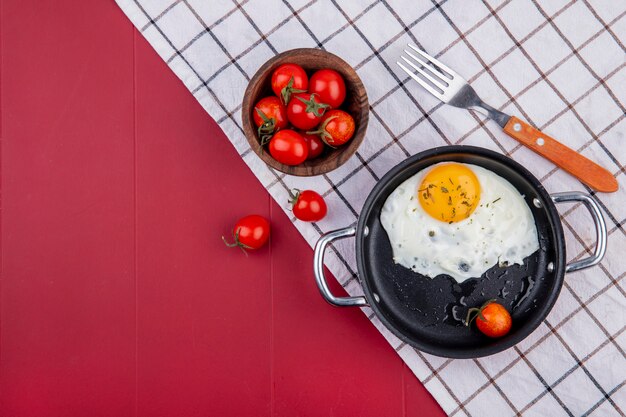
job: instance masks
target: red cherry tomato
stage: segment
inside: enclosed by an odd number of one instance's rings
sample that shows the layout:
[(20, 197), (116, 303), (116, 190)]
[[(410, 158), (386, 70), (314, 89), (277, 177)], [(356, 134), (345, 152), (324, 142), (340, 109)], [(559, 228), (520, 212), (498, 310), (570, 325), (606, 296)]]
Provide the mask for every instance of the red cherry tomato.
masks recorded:
[(477, 326), (480, 331), (489, 337), (495, 338), (504, 336), (509, 332), (512, 325), (512, 320), (508, 311), (500, 304), (493, 302), (484, 307), (481, 312), (484, 319), (479, 316), (476, 319)]
[(274, 119), (275, 126), (279, 129), (281, 128), (285, 128), (288, 124), (286, 108), (277, 97), (270, 96), (259, 100), (255, 106), (253, 114), (253, 120), (256, 126), (261, 126), (267, 121), (262, 117), (264, 116), (269, 119)]
[(308, 78), (306, 73), (302, 67), (296, 64), (287, 63), (280, 66), (273, 72), (271, 82), (272, 89), (275, 95), (281, 98), (283, 103), (285, 104), (289, 103), (292, 93), (306, 92), (308, 85)]
[(322, 118), (320, 128), (314, 132), (306, 132), (309, 133), (318, 134), (325, 143), (332, 147), (343, 145), (351, 139), (355, 130), (355, 122), (351, 115), (344, 111), (340, 110), (329, 110)]
[[(477, 327), (482, 333), (489, 337), (494, 338), (502, 337), (510, 331), (512, 324), (512, 319), (505, 307), (493, 300), (489, 300), (479, 308), (473, 308), (468, 311), (468, 318), (466, 321), (466, 325), (470, 325), (472, 320), (475, 318)], [(474, 317), (470, 319), (471, 313), (475, 313)]]
[(222, 235), (222, 238), (227, 246), (232, 247), (240, 247), (245, 253), (245, 249), (258, 249), (267, 243), (270, 235), (270, 224), (265, 218), (259, 215), (248, 215), (238, 220), (233, 229), (233, 233), (234, 243), (228, 243)]
[(282, 130), (274, 134), (269, 143), (269, 151), (272, 157), (277, 160), (277, 161), (286, 165), (297, 165), (305, 161), (308, 155), (308, 148), (305, 139), (295, 131), (288, 129)]
[(314, 73), (311, 77), (309, 83), (309, 92), (318, 94), (321, 102), (328, 104), (333, 108), (337, 108), (344, 102), (346, 95), (346, 88), (344, 80), (338, 72), (330, 69), (323, 69)]
[(296, 192), (291, 201), (293, 213), (294, 213), (295, 217), (303, 221), (314, 222), (321, 220), (327, 215), (327, 206), (322, 196), (316, 192), (311, 190), (300, 191), (298, 190), (292, 190)]
[(262, 145), (266, 144), (274, 133), (279, 130), (288, 126), (287, 112), (286, 108), (277, 97), (270, 96), (259, 100), (255, 106), (253, 113), (253, 120), (258, 129), (258, 134)]
[(311, 129), (318, 125), (328, 105), (320, 102), (317, 95), (308, 93), (298, 93), (293, 95), (287, 107), (287, 116), (290, 123), (296, 127), (303, 130)]
[(309, 134), (303, 132), (299, 132), (306, 142), (308, 149), (308, 155), (307, 160), (310, 160), (316, 158), (322, 154), (324, 150), (324, 144), (322, 140), (317, 135)]

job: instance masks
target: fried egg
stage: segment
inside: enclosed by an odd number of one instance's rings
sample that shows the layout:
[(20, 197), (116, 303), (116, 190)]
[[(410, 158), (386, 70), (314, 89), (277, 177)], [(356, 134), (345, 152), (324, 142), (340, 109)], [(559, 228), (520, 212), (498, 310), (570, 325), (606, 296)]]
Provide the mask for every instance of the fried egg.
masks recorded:
[(479, 166), (452, 162), (444, 162), (419, 172), (401, 184), (389, 195), (381, 211), (380, 220), (388, 236), (393, 252), (394, 262), (421, 274), (432, 278), (445, 273), (460, 282), (473, 277), (478, 277), (495, 265), (503, 267), (514, 264), (522, 264), (524, 259), (539, 249), (537, 231), (532, 214), (523, 197), (511, 183), (491, 171)]

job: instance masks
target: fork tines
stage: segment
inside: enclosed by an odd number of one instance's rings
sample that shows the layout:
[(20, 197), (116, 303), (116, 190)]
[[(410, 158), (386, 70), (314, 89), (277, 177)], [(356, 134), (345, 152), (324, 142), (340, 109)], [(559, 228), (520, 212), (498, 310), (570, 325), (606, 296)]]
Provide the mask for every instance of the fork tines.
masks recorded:
[(457, 74), (444, 64), (438, 60), (411, 44), (407, 44), (408, 48), (404, 50), (405, 54), (409, 57), (401, 56), (402, 60), (411, 67), (414, 71), (410, 69), (403, 63), (398, 61), (397, 64), (412, 78), (433, 95), (443, 101), (447, 101), (446, 89), (450, 86), (451, 82)]

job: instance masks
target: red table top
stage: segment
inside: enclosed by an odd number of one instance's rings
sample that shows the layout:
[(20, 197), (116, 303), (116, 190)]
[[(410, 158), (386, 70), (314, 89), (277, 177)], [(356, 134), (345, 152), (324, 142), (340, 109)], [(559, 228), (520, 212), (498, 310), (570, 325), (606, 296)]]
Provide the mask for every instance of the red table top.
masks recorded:
[[(1, 9), (1, 143), (0, 416), (228, 416), (442, 416), (442, 410), (360, 311), (331, 308), (318, 294), (311, 271), (312, 251), (251, 173), (219, 129), (112, 1), (25, 2), (4, 0)], [(273, 229), (272, 245), (246, 258), (240, 251), (225, 248), (220, 239), (239, 216), (254, 212), (270, 217)]]

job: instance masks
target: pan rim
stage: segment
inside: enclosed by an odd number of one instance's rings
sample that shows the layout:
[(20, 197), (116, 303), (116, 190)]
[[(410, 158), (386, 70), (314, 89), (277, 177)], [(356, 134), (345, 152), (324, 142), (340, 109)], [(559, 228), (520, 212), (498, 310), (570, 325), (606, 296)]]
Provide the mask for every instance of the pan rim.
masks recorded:
[[(564, 234), (558, 211), (549, 194), (538, 179), (523, 166), (509, 157), (485, 148), (462, 145), (453, 145), (433, 148), (423, 151), (408, 158), (395, 166), (384, 175), (373, 188), (365, 201), (357, 222), (356, 245), (356, 257), (358, 273), (358, 279), (371, 308), (383, 325), (402, 341), (423, 352), (442, 357), (458, 359), (469, 359), (492, 355), (508, 349), (517, 344), (534, 332), (545, 319), (554, 306), (562, 288), (565, 272), (566, 259)], [(555, 250), (553, 286), (548, 297), (532, 320), (527, 321), (519, 331), (512, 336), (501, 339), (495, 339), (493, 344), (461, 349), (454, 347), (446, 347), (410, 337), (394, 326), (387, 318), (375, 300), (363, 253), (364, 239), (368, 238), (365, 232), (366, 222), (372, 216), (371, 211), (389, 182), (393, 180), (409, 166), (428, 158), (445, 156), (447, 154), (464, 154), (485, 157), (508, 166), (522, 176), (545, 202), (545, 207), (554, 239)]]

